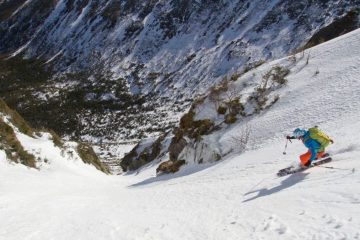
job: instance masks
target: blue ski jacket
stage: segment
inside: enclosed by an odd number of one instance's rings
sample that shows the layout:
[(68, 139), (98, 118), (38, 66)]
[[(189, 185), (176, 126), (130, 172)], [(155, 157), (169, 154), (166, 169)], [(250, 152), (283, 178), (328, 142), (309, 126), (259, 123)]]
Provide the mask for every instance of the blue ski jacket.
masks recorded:
[(307, 131), (306, 132), (304, 136), (302, 142), (303, 140), (304, 145), (308, 148), (311, 153), (311, 156), (309, 160), (312, 161), (314, 160), (316, 155), (318, 152), (320, 148), (321, 144), (315, 140), (309, 137), (310, 133), (311, 132)]

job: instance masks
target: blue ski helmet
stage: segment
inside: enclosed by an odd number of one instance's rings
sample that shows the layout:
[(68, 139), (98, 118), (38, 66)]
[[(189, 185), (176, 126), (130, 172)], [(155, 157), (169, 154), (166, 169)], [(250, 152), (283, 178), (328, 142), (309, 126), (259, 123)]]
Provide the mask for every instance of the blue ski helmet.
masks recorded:
[(297, 138), (303, 137), (306, 133), (306, 131), (302, 129), (298, 128), (296, 128), (293, 132), (293, 136)]

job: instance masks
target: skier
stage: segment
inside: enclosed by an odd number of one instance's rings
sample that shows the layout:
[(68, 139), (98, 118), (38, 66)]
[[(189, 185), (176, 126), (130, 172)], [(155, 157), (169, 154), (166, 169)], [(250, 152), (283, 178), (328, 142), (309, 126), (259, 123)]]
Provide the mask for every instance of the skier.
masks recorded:
[(298, 128), (296, 128), (293, 132), (292, 136), (288, 136), (286, 137), (288, 140), (293, 139), (297, 139), (301, 140), (308, 149), (308, 151), (300, 156), (300, 167), (305, 168), (309, 167), (311, 164), (313, 160), (323, 157), (325, 153), (325, 149), (331, 142), (333, 145), (334, 141), (333, 140), (323, 133), (316, 127), (307, 130)]

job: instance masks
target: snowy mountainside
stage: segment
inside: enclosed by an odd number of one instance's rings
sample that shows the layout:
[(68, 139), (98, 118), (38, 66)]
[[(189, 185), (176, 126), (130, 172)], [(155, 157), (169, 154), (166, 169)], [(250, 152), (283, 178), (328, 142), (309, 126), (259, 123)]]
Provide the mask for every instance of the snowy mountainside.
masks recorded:
[[(264, 64), (232, 80), (226, 80), (218, 86), (212, 89), (208, 95), (198, 100), (186, 115), (180, 120), (179, 127), (171, 137), (171, 144), (163, 144), (164, 148), (158, 156), (151, 158), (156, 162), (185, 160), (188, 164), (214, 162), (226, 157), (228, 154), (239, 153), (247, 149), (255, 149), (279, 137), (284, 137), (285, 131), (289, 134), (297, 127), (309, 128), (317, 125), (321, 127), (332, 123), (333, 119), (339, 121), (343, 118), (359, 121), (358, 110), (360, 106), (358, 101), (360, 85), (357, 75), (359, 71), (358, 65), (360, 61), (359, 42), (359, 29), (347, 35), (291, 56)], [(122, 164), (124, 170), (132, 170), (130, 166), (137, 165), (142, 161), (143, 152), (130, 158), (134, 163), (129, 164), (129, 157)], [(169, 136), (164, 142), (169, 140)]]
[[(60, 122), (70, 122), (60, 128), (50, 113), (31, 121), (54, 128), (63, 135), (80, 137), (95, 142), (100, 136), (112, 142), (131, 138), (136, 139), (155, 135), (172, 127), (182, 113), (187, 110), (191, 102), (198, 94), (206, 92), (209, 86), (220, 81), (226, 75), (236, 74), (267, 60), (282, 57), (305, 44), (316, 33), (354, 12), (349, 25), (351, 29), (359, 27), (358, 14), (359, 0), (305, 1), (264, 0), (246, 1), (177, 0), (171, 1), (156, 0), (136, 1), (131, 0), (91, 1), (86, 0), (32, 1), (17, 0), (0, 2), (0, 52), (31, 58), (41, 58), (47, 66), (53, 66), (57, 73), (82, 72), (84, 76), (67, 77), (44, 83), (41, 88), (35, 89), (30, 101), (17, 101), (12, 99), (11, 105), (25, 115), (31, 114), (31, 105), (36, 110), (61, 105), (76, 106), (76, 111), (68, 110), (61, 118)], [(100, 78), (94, 77), (96, 70), (105, 76), (107, 71), (111, 72), (111, 77)], [(342, 33), (348, 31), (347, 26), (343, 24), (336, 30)], [(319, 35), (319, 39), (328, 40)], [(113, 129), (120, 129), (116, 133)], [(41, 119), (47, 119), (49, 123)]]
[[(223, 239), (234, 240), (243, 239), (292, 240), (296, 239), (339, 240), (347, 239), (360, 240), (360, 145), (358, 140), (360, 127), (359, 85), (360, 65), (360, 30), (358, 30), (311, 49), (308, 63), (297, 54), (297, 62), (287, 58), (264, 64), (256, 70), (265, 73), (275, 65), (288, 66), (291, 71), (286, 77), (287, 84), (275, 90), (280, 99), (272, 106), (249, 118), (253, 135), (249, 149), (241, 154), (234, 152), (225, 156), (223, 161), (198, 165), (188, 164), (175, 174), (156, 177), (154, 171), (156, 166), (149, 164), (136, 174), (126, 174), (122, 176), (105, 175), (97, 171), (72, 172), (56, 167), (55, 171), (34, 171), (19, 164), (11, 165), (3, 161), (3, 152), (0, 150), (0, 239), (12, 240), (23, 239), (55, 239), (101, 239), (184, 240), (205, 239), (214, 240)], [(326, 150), (332, 155), (333, 161), (322, 167), (315, 167), (300, 173), (280, 178), (275, 176), (278, 170), (298, 161), (298, 155), (306, 151), (302, 143), (295, 141), (288, 146), (286, 155), (282, 154), (285, 142), (284, 136), (296, 127), (317, 124), (336, 141)], [(232, 86), (239, 85), (248, 78), (250, 91), (263, 78), (254, 71), (255, 77), (250, 73), (239, 78)], [(228, 137), (244, 124), (239, 120), (222, 130), (223, 134), (220, 139)], [(219, 116), (204, 111), (202, 115), (216, 120)], [(84, 169), (85, 165), (80, 165), (77, 170)], [(255, 84), (251, 86), (251, 79)]]
[(11, 163), (20, 163), (28, 167), (39, 169), (50, 169), (68, 166), (68, 171), (72, 167), (82, 165), (85, 163), (92, 165), (98, 170), (105, 173), (109, 173), (108, 169), (102, 165), (96, 156), (91, 147), (86, 145), (74, 142), (65, 142), (61, 139), (53, 132), (37, 131), (28, 126), (27, 124), (18, 113), (12, 110), (0, 99), (0, 123), (1, 127), (0, 134), (0, 147), (1, 161)]

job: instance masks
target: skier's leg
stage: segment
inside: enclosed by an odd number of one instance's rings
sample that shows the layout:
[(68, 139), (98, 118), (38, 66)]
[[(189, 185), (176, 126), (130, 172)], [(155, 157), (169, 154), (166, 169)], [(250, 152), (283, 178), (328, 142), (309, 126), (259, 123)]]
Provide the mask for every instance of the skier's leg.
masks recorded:
[(307, 151), (307, 152), (301, 155), (300, 156), (300, 161), (302, 166), (305, 166), (306, 164), (309, 160), (311, 156), (311, 152), (309, 151)]
[(319, 159), (322, 158), (325, 153), (323, 150), (322, 152), (318, 152), (316, 155), (315, 159)]

